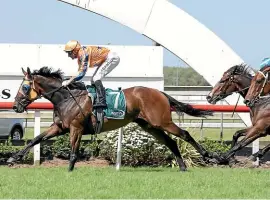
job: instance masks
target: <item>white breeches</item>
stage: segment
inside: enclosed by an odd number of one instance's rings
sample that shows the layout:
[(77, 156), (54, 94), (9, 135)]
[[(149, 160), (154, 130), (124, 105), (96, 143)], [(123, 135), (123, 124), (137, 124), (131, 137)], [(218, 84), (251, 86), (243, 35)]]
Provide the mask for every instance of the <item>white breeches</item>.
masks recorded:
[(92, 80), (95, 81), (100, 80), (108, 74), (119, 64), (120, 60), (120, 58), (116, 52), (109, 52), (109, 53), (106, 60), (105, 61), (101, 66), (98, 66), (94, 74), (93, 75)]

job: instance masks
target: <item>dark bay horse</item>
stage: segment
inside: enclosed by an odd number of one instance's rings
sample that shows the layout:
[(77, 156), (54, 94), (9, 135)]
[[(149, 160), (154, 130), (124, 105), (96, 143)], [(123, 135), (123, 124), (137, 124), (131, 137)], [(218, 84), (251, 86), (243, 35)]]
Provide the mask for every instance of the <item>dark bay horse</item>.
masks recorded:
[[(250, 86), (252, 78), (254, 77), (255, 73), (252, 68), (243, 63), (243, 64), (233, 66), (226, 71), (224, 73), (222, 77), (219, 82), (218, 81), (206, 98), (208, 102), (212, 104), (216, 104), (219, 101), (234, 93), (239, 93), (244, 99), (246, 95)], [(233, 135), (232, 142), (232, 147), (234, 147), (239, 137), (244, 136), (246, 133), (246, 129), (241, 129), (243, 130), (239, 130)], [(252, 119), (252, 115), (250, 112), (251, 117)]]
[[(224, 73), (221, 79), (215, 86), (209, 94), (207, 98), (209, 103), (215, 103), (220, 100), (230, 95), (234, 92), (238, 92), (245, 99), (247, 95), (251, 86), (252, 79), (255, 77), (255, 72), (248, 66), (244, 64), (240, 64), (242, 65), (237, 65), (232, 67)], [(232, 142), (232, 148), (218, 159), (216, 162), (224, 163), (229, 161), (229, 160), (236, 152), (252, 142), (259, 137), (261, 137), (258, 132), (258, 118), (262, 113), (261, 109), (264, 104), (261, 102), (256, 105), (257, 106), (250, 107), (250, 113), (251, 119), (253, 126), (238, 131), (234, 134)], [(268, 145), (256, 153), (250, 156), (249, 159), (254, 160), (258, 157), (260, 158), (270, 149), (270, 145)], [(238, 138), (242, 136), (245, 136), (240, 142), (236, 145)], [(255, 134), (258, 136), (254, 139), (251, 137)]]
[[(260, 69), (256, 74), (251, 83), (250, 88), (245, 98), (244, 102), (250, 107), (254, 109), (254, 123), (256, 123), (257, 128), (257, 132), (252, 134), (251, 135), (252, 140), (255, 140), (256, 138), (265, 136), (270, 133), (270, 108), (269, 104), (270, 100), (270, 77), (269, 79), (270, 73), (270, 66), (265, 66)], [(264, 154), (270, 150), (270, 144), (269, 144), (262, 149), (263, 150), (258, 152), (259, 156), (259, 157), (264, 155)]]
[[(70, 158), (69, 171), (73, 170), (77, 157), (77, 151), (79, 147), (82, 134), (86, 132), (93, 134), (93, 128), (96, 124), (96, 119), (92, 112), (92, 101), (84, 84), (80, 83), (75, 83), (67, 88), (61, 86), (63, 79), (63, 74), (60, 70), (52, 72), (51, 68), (44, 67), (31, 73), (28, 67), (26, 72), (23, 68), (24, 78), (16, 96), (13, 108), (15, 112), (21, 113), (24, 112), (28, 105), (37, 99), (43, 97), (50, 101), (54, 106), (54, 123), (47, 130), (36, 137), (23, 149), (9, 159), (7, 163), (13, 163), (19, 160), (35, 145), (52, 137), (70, 132), (71, 153)], [(117, 129), (131, 122), (135, 122), (146, 131), (152, 135), (160, 142), (166, 145), (174, 154), (179, 165), (180, 171), (186, 171), (186, 166), (182, 158), (178, 148), (176, 142), (167, 135), (165, 131), (174, 135), (190, 143), (202, 156), (205, 160), (212, 157), (202, 146), (197, 143), (187, 131), (180, 128), (172, 121), (171, 110), (174, 110), (179, 113), (184, 112), (190, 115), (198, 117), (203, 117), (214, 114), (210, 111), (206, 111), (193, 108), (191, 105), (179, 102), (170, 96), (158, 90), (139, 86), (128, 88), (123, 90), (126, 101), (126, 111), (124, 119), (119, 120), (106, 119), (101, 132)]]

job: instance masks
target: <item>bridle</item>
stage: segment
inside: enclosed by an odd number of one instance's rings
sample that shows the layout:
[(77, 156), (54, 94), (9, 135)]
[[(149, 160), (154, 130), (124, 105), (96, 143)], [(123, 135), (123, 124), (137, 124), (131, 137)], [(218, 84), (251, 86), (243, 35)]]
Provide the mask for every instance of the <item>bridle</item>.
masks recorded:
[(256, 102), (257, 102), (261, 99), (265, 98), (269, 98), (270, 94), (266, 95), (263, 96), (262, 93), (263, 95), (263, 91), (268, 81), (269, 76), (269, 72), (265, 72), (267, 73), (265, 75), (264, 72), (260, 71), (257, 72), (259, 73), (264, 77), (264, 81), (259, 93), (258, 96), (255, 97), (253, 101)]
[[(41, 97), (40, 93), (36, 90), (34, 82), (35, 81), (24, 77), (23, 80), (23, 82), (21, 84), (19, 92), (20, 92), (23, 97), (24, 98), (19, 97), (15, 97), (15, 99), (20, 105), (26, 109), (26, 105), (27, 105), (36, 100), (37, 99), (41, 98)], [(31, 95), (31, 90), (32, 90), (36, 93), (36, 97), (34, 98), (33, 98), (29, 95)], [(24, 86), (22, 85), (26, 85), (28, 87), (28, 91), (23, 91), (22, 87)], [(25, 82), (27, 82), (30, 84), (25, 84)]]
[(226, 87), (222, 87), (222, 89), (221, 89), (219, 94), (216, 96), (214, 100), (219, 99), (223, 99), (230, 95), (234, 93), (240, 93), (250, 88), (250, 86), (244, 88), (240, 90), (231, 92), (230, 93), (226, 93), (226, 92), (229, 87), (230, 86), (234, 83), (235, 84), (237, 84), (237, 81), (235, 81), (234, 75), (240, 75), (251, 80), (253, 78), (249, 76), (248, 76), (245, 74), (244, 73), (238, 74), (235, 73), (236, 69), (234, 71), (229, 74), (230, 73), (226, 73), (230, 76), (224, 80), (222, 80), (222, 83), (229, 83), (225, 85), (227, 86)]
[[(35, 87), (34, 79), (28, 79), (24, 77), (23, 80), (24, 80), (21, 85), (22, 88), (22, 84), (26, 81), (29, 82), (30, 88), (27, 95), (25, 92), (20, 91), (20, 92), (23, 96), (24, 97), (19, 99), (19, 97), (15, 98), (15, 99), (22, 107), (26, 109), (26, 105), (28, 105), (32, 102), (43, 97), (48, 98), (46, 99), (50, 99), (53, 97), (54, 93), (58, 91), (64, 87), (62, 86), (61, 86), (49, 92), (44, 92), (42, 95), (40, 92), (39, 93)], [(81, 112), (85, 118), (85, 115), (81, 107), (72, 93), (68, 87), (67, 88), (67, 89), (69, 93), (79, 107)], [(33, 98), (29, 95), (31, 91), (31, 88), (37, 94), (35, 98)], [(51, 95), (50, 97), (48, 96)]]

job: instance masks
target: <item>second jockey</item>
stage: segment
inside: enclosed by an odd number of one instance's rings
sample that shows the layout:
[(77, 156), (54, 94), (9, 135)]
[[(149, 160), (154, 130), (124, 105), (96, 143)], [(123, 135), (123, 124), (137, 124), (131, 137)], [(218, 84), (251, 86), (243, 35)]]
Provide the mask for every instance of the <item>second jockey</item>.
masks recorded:
[(64, 50), (68, 55), (72, 59), (77, 59), (78, 63), (78, 71), (77, 75), (72, 77), (68, 81), (63, 81), (62, 86), (66, 86), (75, 81), (81, 80), (85, 75), (88, 69), (95, 67), (96, 69), (92, 77), (91, 82), (95, 84), (97, 95), (97, 100), (95, 105), (92, 106), (95, 108), (107, 108), (105, 89), (102, 84), (101, 79), (111, 72), (119, 63), (120, 59), (116, 52), (113, 52), (109, 49), (105, 47), (93, 46), (82, 46), (77, 40), (71, 40), (66, 43)]
[(266, 66), (270, 66), (270, 58), (264, 58), (260, 64), (260, 66), (261, 68)]

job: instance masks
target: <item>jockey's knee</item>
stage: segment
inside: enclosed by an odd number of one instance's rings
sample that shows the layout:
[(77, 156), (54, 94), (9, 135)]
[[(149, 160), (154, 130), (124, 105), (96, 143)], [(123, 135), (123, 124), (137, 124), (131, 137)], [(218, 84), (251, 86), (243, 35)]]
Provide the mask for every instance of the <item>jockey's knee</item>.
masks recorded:
[(98, 73), (96, 76), (92, 77), (92, 78), (91, 82), (95, 83), (97, 81), (102, 79), (100, 78), (102, 77), (98, 76)]
[(114, 58), (116, 65), (118, 65), (120, 61), (120, 58), (121, 57), (118, 56), (114, 57)]
[(111, 52), (108, 56), (108, 57), (110, 61), (110, 63), (114, 63), (114, 65), (118, 65), (120, 61), (120, 59), (119, 55), (115, 52)]

